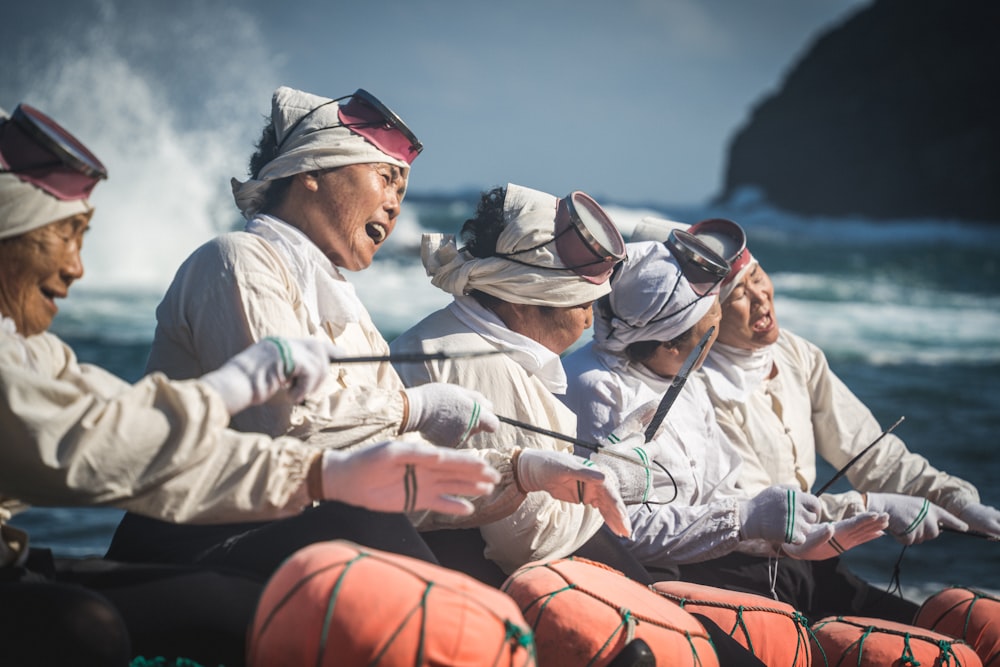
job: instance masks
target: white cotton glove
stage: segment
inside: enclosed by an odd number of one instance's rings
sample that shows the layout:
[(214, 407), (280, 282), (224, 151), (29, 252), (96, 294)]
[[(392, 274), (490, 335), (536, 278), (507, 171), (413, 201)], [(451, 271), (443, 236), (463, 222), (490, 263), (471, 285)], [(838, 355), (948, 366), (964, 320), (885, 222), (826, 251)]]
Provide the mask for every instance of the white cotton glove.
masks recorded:
[(959, 514), (959, 518), (965, 521), (968, 525), (968, 529), (989, 535), (995, 537), (1000, 537), (1000, 511), (992, 507), (979, 503), (973, 503), (962, 509)]
[(622, 498), (626, 504), (636, 504), (648, 501), (653, 489), (651, 465), (653, 457), (658, 455), (660, 449), (655, 440), (645, 444), (643, 432), (636, 432), (615, 443), (602, 446), (598, 452), (590, 454), (590, 460), (602, 469), (612, 471), (617, 479)]
[(410, 512), (427, 510), (456, 515), (471, 515), (474, 510), (472, 503), (460, 496), (473, 497), (493, 493), (494, 485), (500, 481), (500, 474), (472, 451), (443, 448), (422, 442), (388, 441), (351, 451), (325, 450), (322, 456), (322, 491), (325, 498), (384, 512)]
[(442, 446), (458, 447), (469, 437), (481, 432), (496, 432), (500, 422), (492, 410), (492, 403), (480, 392), (445, 383), (430, 383), (404, 390), (409, 406), (407, 421), (403, 428), (404, 432), (417, 431), (429, 441)]
[(888, 513), (865, 512), (833, 523), (821, 524), (816, 532), (828, 527), (829, 537), (821, 541), (813, 540), (811, 534), (807, 539), (807, 543), (800, 545), (785, 545), (782, 550), (791, 557), (802, 560), (824, 560), (835, 557), (852, 548), (882, 536), (889, 523)]
[(936, 537), (940, 534), (942, 526), (964, 532), (968, 528), (967, 524), (942, 508), (921, 497), (891, 493), (867, 493), (867, 510), (889, 514), (888, 533), (894, 537), (898, 543), (908, 545), (917, 544)]
[(658, 401), (652, 400), (640, 406), (628, 414), (611, 435), (607, 436), (607, 440), (612, 443), (620, 442), (633, 435), (638, 434), (644, 437), (645, 430), (655, 413), (658, 406)]
[(262, 404), (283, 388), (287, 388), (289, 396), (294, 403), (298, 403), (319, 386), (329, 371), (330, 361), (343, 355), (342, 351), (329, 340), (310, 338), (290, 338), (268, 337), (252, 345), (233, 357), (216, 370), (203, 375), (200, 379), (214, 389), (223, 399), (230, 415), (234, 415), (251, 406)]
[(771, 543), (804, 544), (815, 528), (820, 515), (821, 503), (815, 496), (787, 486), (773, 486), (765, 489), (754, 497), (739, 503), (742, 539), (761, 539)]
[(515, 481), (522, 492), (543, 491), (560, 501), (585, 504), (597, 508), (612, 531), (622, 537), (629, 537), (631, 533), (631, 523), (616, 483), (611, 476), (592, 466), (590, 462), (565, 452), (531, 449), (522, 449), (515, 455), (514, 468)]

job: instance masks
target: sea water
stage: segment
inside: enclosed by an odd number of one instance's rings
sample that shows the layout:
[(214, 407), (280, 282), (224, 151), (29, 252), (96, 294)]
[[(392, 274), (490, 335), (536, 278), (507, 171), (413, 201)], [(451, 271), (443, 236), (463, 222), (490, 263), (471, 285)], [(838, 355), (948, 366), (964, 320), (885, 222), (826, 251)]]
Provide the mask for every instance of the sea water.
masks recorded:
[[(1000, 507), (1000, 461), (996, 454), (1000, 413), (1000, 227), (933, 220), (808, 219), (774, 210), (749, 197), (729, 207), (607, 206), (626, 237), (643, 215), (690, 222), (719, 215), (737, 220), (747, 229), (750, 249), (768, 271), (776, 287), (776, 314), (781, 325), (815, 342), (826, 351), (832, 368), (868, 405), (884, 427), (905, 416), (895, 433), (936, 467), (976, 484), (985, 503)], [(93, 280), (74, 286), (52, 328), (72, 346), (82, 361), (99, 364), (131, 382), (142, 374), (155, 322), (155, 308), (179, 260), (161, 248), (139, 244), (125, 251), (160, 281), (129, 283), (114, 278), (115, 257), (83, 253)], [(408, 197), (398, 226), (369, 269), (347, 274), (387, 339), (391, 339), (428, 313), (448, 303), (451, 298), (431, 285), (419, 261), (419, 238), (424, 231), (455, 232), (474, 209), (475, 195), (457, 194), (452, 197)], [(905, 592), (918, 599), (948, 584), (965, 584), (1000, 592), (1000, 543), (948, 533), (933, 541), (905, 549), (886, 536), (844, 555), (854, 570), (872, 582), (887, 586), (896, 572)], [(34, 508), (13, 522), (30, 530), (35, 546), (51, 546), (57, 553), (77, 556), (103, 553), (121, 513), (113, 509)], [(181, 244), (192, 249), (214, 230), (182, 233)], [(832, 477), (833, 468), (820, 464), (818, 485)], [(124, 223), (96, 218), (95, 229)], [(833, 490), (848, 488), (843, 480)]]

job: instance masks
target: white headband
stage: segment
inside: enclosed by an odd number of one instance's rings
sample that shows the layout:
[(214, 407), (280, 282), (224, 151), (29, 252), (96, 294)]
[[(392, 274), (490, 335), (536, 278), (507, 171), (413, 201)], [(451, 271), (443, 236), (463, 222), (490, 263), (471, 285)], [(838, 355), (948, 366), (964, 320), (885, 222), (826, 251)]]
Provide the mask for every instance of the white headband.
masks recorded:
[(270, 182), (300, 173), (333, 168), (354, 164), (386, 163), (407, 169), (408, 164), (383, 152), (362, 137), (342, 125), (338, 114), (339, 104), (330, 99), (282, 86), (273, 93), (271, 117), (280, 151), (277, 156), (261, 168), (256, 179), (251, 178), (243, 182), (233, 178), (231, 184), (236, 204), (247, 220), (251, 219), (263, 205)]
[(29, 183), (21, 181), (16, 175), (8, 173), (0, 173), (0, 239), (15, 237), (46, 225), (78, 214), (91, 212), (92, 208), (86, 199), (62, 201)]
[(558, 199), (553, 195), (508, 183), (504, 203), (504, 217), (506, 225), (497, 240), (496, 251), (505, 255), (531, 248), (517, 255), (518, 262), (499, 256), (478, 258), (458, 248), (453, 235), (424, 234), (422, 245), (422, 258), (424, 266), (434, 285), (454, 295), (462, 295), (477, 290), (512, 303), (562, 307), (570, 307), (593, 301), (611, 291), (608, 281), (598, 284), (591, 283), (567, 268), (556, 253), (554, 243), (546, 243), (553, 239)]
[[(615, 353), (622, 353), (630, 343), (649, 340), (665, 342), (672, 340), (692, 327), (703, 318), (713, 305), (714, 297), (708, 296), (699, 299), (682, 273), (679, 265), (665, 245), (661, 242), (645, 241), (627, 244), (627, 258), (612, 276), (609, 304), (613, 313), (606, 313), (602, 307), (595, 308), (594, 327), (594, 343), (596, 347)], [(661, 319), (672, 311), (674, 315)], [(695, 301), (694, 305), (684, 308)]]

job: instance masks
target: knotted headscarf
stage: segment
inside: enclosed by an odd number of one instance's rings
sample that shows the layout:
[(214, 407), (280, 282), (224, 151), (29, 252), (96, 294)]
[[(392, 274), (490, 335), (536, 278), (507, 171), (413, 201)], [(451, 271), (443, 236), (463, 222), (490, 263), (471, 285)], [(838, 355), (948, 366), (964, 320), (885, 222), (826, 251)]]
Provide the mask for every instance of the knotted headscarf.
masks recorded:
[(231, 184), (236, 204), (248, 221), (260, 210), (271, 182), (300, 173), (357, 164), (374, 163), (389, 163), (405, 169), (408, 163), (385, 153), (360, 135), (343, 126), (338, 115), (339, 103), (330, 99), (282, 86), (273, 93), (271, 118), (279, 147), (279, 154), (260, 169), (257, 177), (241, 182), (233, 177)]
[(61, 200), (10, 173), (0, 173), (0, 239), (15, 237), (46, 225), (78, 214), (91, 212), (92, 208), (87, 199)]
[(689, 329), (702, 319), (713, 305), (714, 297), (709, 295), (699, 299), (682, 273), (679, 265), (664, 243), (646, 241), (627, 245), (627, 258), (612, 276), (609, 303), (613, 312), (608, 314), (602, 307), (594, 308), (594, 347), (614, 353), (622, 353), (630, 343), (642, 341), (670, 341)]
[(421, 253), (423, 264), (434, 285), (452, 295), (466, 295), (477, 290), (511, 303), (559, 307), (570, 307), (593, 301), (611, 291), (607, 280), (596, 285), (570, 270), (558, 255), (552, 242), (555, 228), (558, 199), (553, 195), (508, 183), (504, 200), (504, 217), (506, 225), (497, 240), (496, 253), (509, 254), (530, 248), (534, 249), (516, 254), (517, 262), (498, 256), (478, 258), (457, 246), (454, 235), (436, 234), (423, 234)]

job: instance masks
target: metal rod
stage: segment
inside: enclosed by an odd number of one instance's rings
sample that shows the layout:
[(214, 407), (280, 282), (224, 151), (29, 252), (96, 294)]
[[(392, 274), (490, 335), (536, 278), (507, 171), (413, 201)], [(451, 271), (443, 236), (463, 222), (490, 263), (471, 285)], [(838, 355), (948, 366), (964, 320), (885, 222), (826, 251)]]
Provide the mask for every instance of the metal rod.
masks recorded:
[(421, 362), (435, 360), (442, 360), (479, 357), (507, 353), (504, 349), (458, 352), (446, 352), (442, 351), (425, 353), (391, 353), (387, 355), (359, 356), (336, 358), (332, 359), (331, 363), (372, 363), (376, 362), (407, 363)]
[(638, 459), (616, 451), (607, 449), (608, 447), (587, 442), (571, 436), (507, 417), (497, 415), (499, 421), (519, 428), (537, 433), (568, 442), (587, 449), (624, 460), (640, 466), (648, 470), (648, 466)]
[(892, 432), (906, 417), (901, 416), (894, 424), (885, 430), (872, 442), (840, 469), (835, 473), (836, 474), (817, 491), (813, 494), (817, 496), (825, 492), (834, 483), (838, 480), (855, 464), (888, 434)]
[(681, 368), (662, 398), (645, 432), (645, 442), (650, 442), (669, 411), (684, 385), (688, 376), (701, 356), (711, 336), (716, 331), (713, 325), (703, 336), (695, 347), (688, 355)]

